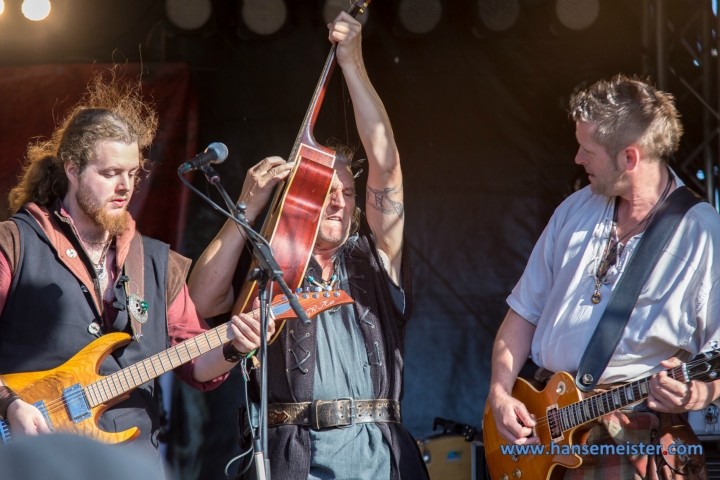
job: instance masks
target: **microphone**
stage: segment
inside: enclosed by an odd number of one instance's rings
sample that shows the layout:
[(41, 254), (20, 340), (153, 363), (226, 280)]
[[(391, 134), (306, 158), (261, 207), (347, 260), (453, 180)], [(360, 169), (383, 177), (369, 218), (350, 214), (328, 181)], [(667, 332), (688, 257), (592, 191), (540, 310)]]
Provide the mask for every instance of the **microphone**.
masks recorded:
[(182, 164), (178, 169), (179, 174), (186, 173), (203, 167), (212, 164), (220, 164), (228, 157), (228, 148), (223, 143), (215, 142), (209, 145), (205, 150), (205, 151), (195, 156), (194, 158), (187, 162)]

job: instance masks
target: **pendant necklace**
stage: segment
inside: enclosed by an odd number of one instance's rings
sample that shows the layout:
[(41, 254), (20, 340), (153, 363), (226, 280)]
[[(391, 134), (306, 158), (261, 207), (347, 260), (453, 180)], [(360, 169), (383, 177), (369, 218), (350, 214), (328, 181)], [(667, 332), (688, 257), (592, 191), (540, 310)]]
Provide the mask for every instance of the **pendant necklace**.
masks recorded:
[(107, 276), (107, 272), (105, 266), (105, 262), (106, 258), (110, 245), (112, 242), (112, 236), (104, 246), (103, 251), (101, 257), (97, 263), (93, 262), (93, 267), (98, 279), (103, 279)]
[(600, 289), (603, 282), (608, 274), (610, 267), (616, 264), (618, 259), (622, 254), (624, 247), (623, 241), (636, 231), (643, 232), (666, 199), (674, 182), (674, 176), (668, 166), (668, 180), (664, 190), (656, 203), (646, 216), (622, 237), (618, 239), (617, 228), (619, 201), (619, 197), (615, 197), (615, 203), (610, 234), (602, 256), (595, 274), (595, 289), (590, 301), (594, 304), (599, 304), (602, 299)]

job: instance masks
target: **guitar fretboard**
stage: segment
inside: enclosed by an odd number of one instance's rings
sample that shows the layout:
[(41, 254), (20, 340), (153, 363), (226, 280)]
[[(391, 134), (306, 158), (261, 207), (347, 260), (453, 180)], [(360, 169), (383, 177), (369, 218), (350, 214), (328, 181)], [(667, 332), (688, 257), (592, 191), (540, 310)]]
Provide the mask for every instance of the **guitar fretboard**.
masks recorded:
[[(548, 412), (548, 425), (551, 432), (566, 431), (601, 417), (612, 412), (644, 400), (649, 396), (649, 377), (647, 377), (615, 388), (561, 408), (555, 409)], [(668, 375), (675, 379), (684, 383), (690, 382), (684, 365), (668, 370)]]
[(214, 349), (235, 338), (229, 324), (225, 324), (176, 345), (171, 348), (105, 377), (102, 379), (88, 385), (83, 389), (91, 407), (95, 407), (129, 391)]

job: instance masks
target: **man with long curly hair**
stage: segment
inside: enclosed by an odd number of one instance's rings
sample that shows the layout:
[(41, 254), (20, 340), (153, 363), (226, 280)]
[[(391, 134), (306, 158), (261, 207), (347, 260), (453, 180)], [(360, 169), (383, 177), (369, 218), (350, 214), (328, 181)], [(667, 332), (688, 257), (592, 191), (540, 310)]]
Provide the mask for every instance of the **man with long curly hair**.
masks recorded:
[[(13, 217), (0, 225), (0, 374), (42, 371), (58, 367), (102, 334), (119, 331), (132, 334), (132, 342), (105, 358), (99, 372), (105, 376), (137, 363), (209, 329), (189, 298), (185, 278), (191, 262), (170, 250), (167, 244), (139, 235), (127, 207), (145, 162), (141, 152), (151, 144), (158, 124), (156, 112), (141, 99), (138, 86), (117, 79), (113, 69), (110, 81), (97, 74), (83, 100), (73, 108), (47, 141), (30, 145), (19, 184), (9, 193)], [(240, 357), (259, 346), (259, 323), (249, 315), (232, 318), (233, 341), (175, 369), (180, 378), (200, 391), (217, 387)], [(128, 398), (100, 416), (99, 428), (114, 433), (138, 426), (141, 433), (130, 445), (139, 446), (156, 456), (160, 422), (158, 396), (153, 380), (134, 389)], [(0, 417), (8, 420), (13, 435), (34, 435), (52, 431), (41, 411), (21, 399), (0, 379)]]

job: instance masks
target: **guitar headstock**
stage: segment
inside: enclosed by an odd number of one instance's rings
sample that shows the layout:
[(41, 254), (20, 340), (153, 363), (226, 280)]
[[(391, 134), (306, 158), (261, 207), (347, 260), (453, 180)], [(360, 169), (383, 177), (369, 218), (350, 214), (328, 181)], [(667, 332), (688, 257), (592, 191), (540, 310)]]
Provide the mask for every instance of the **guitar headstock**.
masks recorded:
[(356, 0), (350, 8), (347, 13), (353, 17), (353, 18), (364, 13), (364, 11), (370, 3), (371, 0)]
[(710, 382), (720, 378), (720, 350), (716, 349), (711, 351), (701, 353), (687, 363), (677, 368), (683, 368), (687, 373), (688, 381), (693, 380), (697, 380), (705, 382)]
[[(305, 311), (306, 315), (311, 318), (325, 311), (342, 305), (355, 303), (354, 301), (347, 293), (342, 290), (322, 290), (324, 291), (304, 292), (298, 292), (294, 296)], [(278, 295), (273, 299), (272, 306), (273, 315), (276, 320), (283, 320), (297, 318), (296, 314), (292, 309), (285, 295)]]

